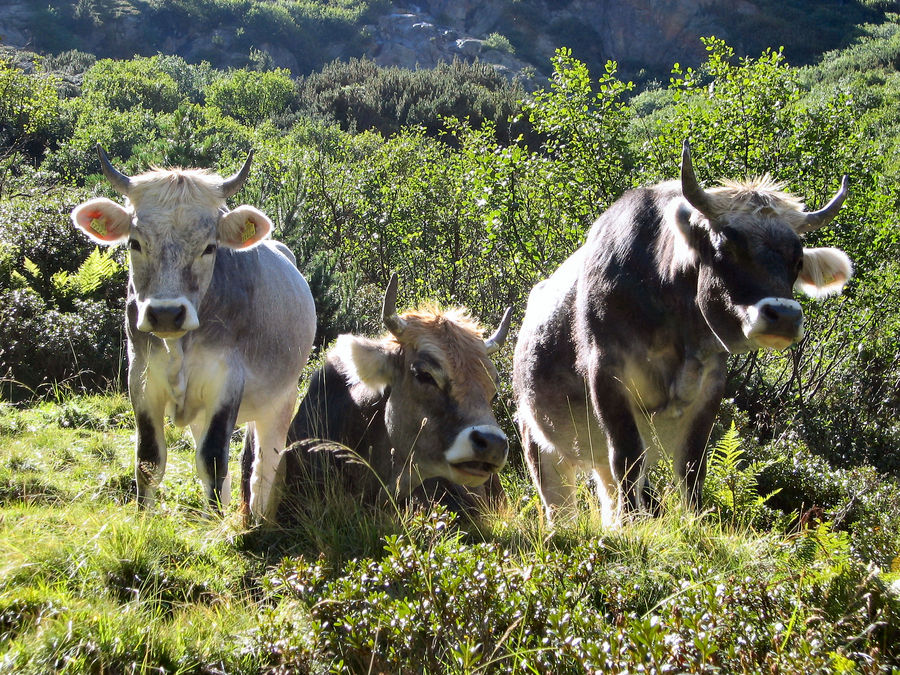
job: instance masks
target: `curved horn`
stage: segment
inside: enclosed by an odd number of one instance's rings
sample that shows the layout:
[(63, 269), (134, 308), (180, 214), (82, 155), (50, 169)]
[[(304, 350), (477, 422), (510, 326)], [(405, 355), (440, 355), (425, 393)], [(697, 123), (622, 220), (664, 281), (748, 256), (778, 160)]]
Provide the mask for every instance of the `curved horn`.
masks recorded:
[(694, 173), (691, 157), (689, 141), (685, 140), (683, 144), (681, 171), (681, 182), (683, 195), (690, 204), (701, 213), (708, 218), (714, 217), (715, 213), (713, 211), (709, 197), (699, 184)]
[(844, 175), (842, 179), (841, 185), (837, 193), (827, 205), (818, 211), (810, 212), (805, 215), (805, 223), (795, 229), (798, 234), (802, 234), (813, 231), (827, 224), (836, 216), (848, 194), (849, 184), (848, 176)]
[(399, 338), (407, 326), (406, 321), (399, 316), (396, 311), (396, 306), (398, 278), (396, 273), (392, 273), (383, 299), (382, 316), (383, 322), (390, 333)]
[(488, 338), (484, 342), (488, 356), (500, 350), (506, 339), (510, 326), (512, 315), (512, 306), (506, 308), (506, 309), (500, 324), (496, 331)]
[(103, 147), (98, 142), (95, 147), (100, 159), (102, 172), (116, 191), (127, 197), (131, 184), (131, 178), (117, 170), (111, 163), (107, 154)]
[(239, 191), (248, 177), (253, 156), (255, 152), (251, 149), (244, 164), (240, 170), (228, 178), (224, 179), (222, 186), (223, 198), (228, 199)]

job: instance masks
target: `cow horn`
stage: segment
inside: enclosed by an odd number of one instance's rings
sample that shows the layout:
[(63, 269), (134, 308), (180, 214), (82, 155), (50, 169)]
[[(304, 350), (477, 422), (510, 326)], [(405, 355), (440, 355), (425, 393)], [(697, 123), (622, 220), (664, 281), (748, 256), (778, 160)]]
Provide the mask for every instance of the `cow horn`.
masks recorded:
[(511, 306), (506, 309), (500, 324), (496, 331), (488, 338), (484, 342), (488, 355), (492, 354), (500, 350), (506, 339), (510, 326), (512, 314), (512, 308)]
[(131, 178), (117, 170), (111, 163), (107, 154), (103, 147), (98, 142), (95, 146), (100, 159), (102, 172), (116, 191), (127, 197), (131, 184)]
[(230, 177), (225, 179), (222, 184), (223, 197), (227, 199), (237, 193), (246, 181), (249, 174), (254, 151), (251, 149), (241, 169)]
[(797, 234), (802, 234), (813, 231), (827, 224), (836, 216), (848, 194), (849, 182), (848, 176), (844, 175), (842, 179), (841, 186), (836, 194), (826, 206), (819, 210), (805, 214), (805, 220), (803, 224), (796, 228)]
[(706, 192), (702, 189), (697, 180), (693, 169), (689, 143), (686, 139), (683, 144), (681, 171), (681, 176), (682, 192), (685, 199), (696, 209), (701, 213), (708, 218), (712, 218), (715, 214), (713, 211), (710, 199)]
[(391, 334), (399, 338), (405, 329), (407, 325), (406, 321), (399, 316), (396, 311), (396, 302), (397, 296), (398, 278), (396, 273), (393, 272), (385, 292), (382, 310), (382, 318), (385, 325)]

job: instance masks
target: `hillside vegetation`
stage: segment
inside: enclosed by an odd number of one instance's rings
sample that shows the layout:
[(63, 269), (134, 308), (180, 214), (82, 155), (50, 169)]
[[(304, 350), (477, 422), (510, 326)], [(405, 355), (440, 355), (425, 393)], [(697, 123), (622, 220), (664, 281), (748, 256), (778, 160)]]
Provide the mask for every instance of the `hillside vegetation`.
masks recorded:
[[(896, 672), (900, 665), (900, 209), (900, 17), (861, 27), (858, 40), (814, 66), (792, 67), (777, 49), (739, 59), (722, 39), (704, 39), (706, 60), (695, 70), (674, 63), (670, 83), (637, 90), (609, 65), (593, 71), (563, 48), (553, 58), (550, 84), (529, 95), (479, 64), (458, 63), (433, 72), (380, 68), (364, 60), (334, 65), (300, 79), (261, 60), (254, 67), (223, 70), (164, 54), (114, 61), (75, 51), (46, 58), (16, 53), (0, 60), (0, 540), (0, 668), (8, 672), (575, 672), (579, 671)], [(98, 141), (127, 174), (162, 165), (199, 166), (230, 174), (255, 150), (252, 175), (237, 199), (269, 213), (314, 289), (322, 348), (344, 331), (379, 332), (381, 295), (392, 270), (399, 273), (404, 305), (426, 298), (466, 306), (488, 326), (511, 304), (520, 321), (529, 289), (579, 246), (592, 220), (628, 188), (676, 177), (683, 139), (687, 138), (702, 182), (768, 173), (815, 209), (826, 202), (848, 174), (852, 193), (834, 224), (807, 237), (807, 246), (837, 246), (851, 255), (856, 275), (840, 297), (803, 302), (808, 336), (790, 351), (733, 357), (728, 392), (716, 429), (704, 514), (683, 513), (677, 499), (667, 499), (661, 518), (638, 517), (618, 531), (603, 530), (590, 498), (573, 528), (553, 533), (542, 529), (538, 499), (525, 477), (516, 440), (503, 478), (510, 503), (476, 527), (441, 514), (372, 512), (337, 493), (300, 510), (297, 524), (285, 530), (244, 530), (236, 511), (205, 518), (188, 439), (170, 427), (171, 463), (156, 511), (143, 517), (132, 504), (131, 409), (124, 399), (122, 314), (127, 264), (124, 250), (96, 251), (69, 223), (71, 207), (95, 195), (119, 199), (99, 174)], [(496, 358), (502, 381), (497, 415), (513, 440), (509, 345)], [(654, 480), (665, 490), (670, 473), (664, 464)]]
[(886, 22), (886, 12), (899, 9), (895, 0), (743, 0), (737, 5), (731, 0), (680, 0), (662, 4), (637, 0), (422, 0), (415, 2), (376, 0), (94, 0), (34, 2), (10, 0), (0, 8), (0, 42), (52, 56), (74, 48), (104, 58), (123, 59), (160, 53), (179, 55), (194, 64), (206, 60), (217, 68), (244, 67), (261, 62), (291, 70), (297, 76), (316, 71), (334, 59), (371, 58), (381, 65), (432, 68), (442, 61), (479, 59), (509, 73), (542, 83), (552, 71), (548, 63), (556, 47), (564, 44), (595, 73), (610, 59), (617, 60), (628, 78), (665, 80), (673, 61), (699, 66), (704, 54), (698, 38), (712, 33), (729, 41), (740, 55), (753, 55), (772, 45), (783, 45), (794, 63), (814, 63), (823, 52), (845, 46), (856, 36), (859, 24)]

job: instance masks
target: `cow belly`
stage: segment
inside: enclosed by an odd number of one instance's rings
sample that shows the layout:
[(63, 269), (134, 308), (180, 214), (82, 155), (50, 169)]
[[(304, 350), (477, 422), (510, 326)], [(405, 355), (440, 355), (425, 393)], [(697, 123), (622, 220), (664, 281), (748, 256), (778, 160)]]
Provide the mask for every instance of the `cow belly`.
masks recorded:
[(630, 383), (629, 389), (632, 405), (632, 413), (647, 452), (646, 461), (653, 464), (662, 455), (672, 458), (677, 465), (683, 458), (684, 451), (696, 419), (708, 409), (711, 392), (720, 391), (719, 381), (724, 375), (720, 359), (685, 358), (677, 361), (664, 363), (648, 361), (641, 365), (634, 362), (629, 363), (625, 370), (624, 380)]
[(522, 422), (528, 426), (532, 439), (542, 452), (557, 455), (560, 460), (570, 463), (579, 471), (590, 471), (600, 467), (608, 467), (609, 461), (605, 434), (597, 422), (592, 410), (581, 400), (566, 395), (556, 400), (542, 400), (540, 396), (535, 400), (520, 400), (518, 413)]

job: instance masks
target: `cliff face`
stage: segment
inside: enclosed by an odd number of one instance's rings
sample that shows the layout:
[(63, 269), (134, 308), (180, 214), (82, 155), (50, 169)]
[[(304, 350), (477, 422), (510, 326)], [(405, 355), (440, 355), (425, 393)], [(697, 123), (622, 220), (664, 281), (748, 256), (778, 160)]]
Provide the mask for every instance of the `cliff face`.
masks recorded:
[[(549, 74), (550, 58), (557, 47), (567, 46), (596, 73), (609, 58), (618, 61), (623, 75), (666, 77), (674, 61), (695, 66), (703, 60), (704, 50), (699, 38), (710, 34), (722, 37), (740, 53), (758, 54), (764, 47), (786, 45), (789, 60), (799, 63), (840, 44), (860, 21), (878, 19), (878, 15), (854, 0), (578, 0), (397, 0), (382, 13), (369, 13), (364, 20), (317, 41), (307, 26), (295, 26), (292, 39), (253, 25), (252, 11), (241, 17), (223, 11), (214, 22), (183, 21), (161, 12), (149, 17), (143, 0), (118, 0), (115, 11), (94, 22), (82, 16), (77, 30), (64, 35), (62, 9), (26, 0), (8, 0), (0, 6), (0, 44), (55, 52), (75, 48), (102, 56), (126, 58), (134, 54), (175, 53), (191, 61), (207, 60), (219, 67), (246, 65), (251, 48), (265, 52), (274, 64), (302, 74), (338, 57), (367, 56), (381, 65), (431, 68), (439, 61), (480, 59), (511, 75), (531, 74), (539, 82)], [(46, 32), (55, 25), (60, 38), (56, 43)]]
[[(396, 11), (384, 16), (372, 29), (373, 47), (369, 55), (382, 65), (431, 67), (438, 59), (478, 58), (511, 72), (518, 72), (529, 67), (544, 76), (548, 74), (549, 60), (557, 46), (569, 46), (578, 58), (596, 64), (611, 59), (618, 61), (626, 71), (667, 71), (675, 61), (700, 63), (704, 51), (698, 37), (713, 34), (727, 36), (733, 32), (721, 19), (725, 6), (732, 13), (751, 15), (760, 11), (748, 0), (672, 0), (662, 3), (651, 0), (574, 0), (563, 2), (549, 0), (539, 3), (510, 2), (506, 0), (423, 0), (418, 4), (395, 4)], [(504, 44), (497, 36), (507, 37), (510, 49)]]

